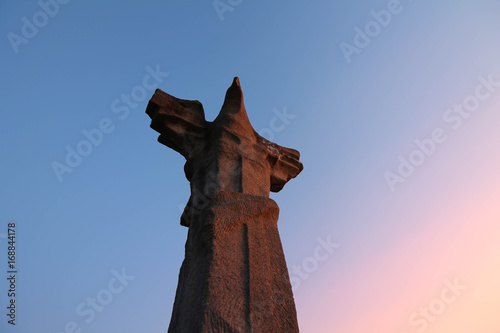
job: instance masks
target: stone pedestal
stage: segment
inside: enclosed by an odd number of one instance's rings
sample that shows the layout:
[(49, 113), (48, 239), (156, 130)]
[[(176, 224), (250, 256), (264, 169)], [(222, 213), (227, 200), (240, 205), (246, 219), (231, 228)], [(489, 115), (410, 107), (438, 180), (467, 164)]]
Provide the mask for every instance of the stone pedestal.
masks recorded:
[(179, 281), (169, 333), (180, 332), (202, 332), (206, 333), (223, 332), (266, 332), (278, 332), (289, 333), (298, 332), (297, 316), (291, 286), (277, 226), (279, 211), (277, 204), (269, 198), (232, 192), (219, 192), (211, 199), (207, 208), (200, 210), (195, 207), (187, 206), (183, 218), (188, 218), (190, 227), (186, 249), (186, 256), (180, 271)]

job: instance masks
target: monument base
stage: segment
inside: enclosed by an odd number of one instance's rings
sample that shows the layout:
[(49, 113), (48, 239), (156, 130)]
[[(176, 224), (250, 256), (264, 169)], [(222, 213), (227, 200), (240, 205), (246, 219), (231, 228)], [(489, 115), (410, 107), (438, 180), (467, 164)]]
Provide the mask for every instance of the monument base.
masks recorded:
[(199, 210), (188, 204), (183, 215), (184, 224), (189, 225), (188, 239), (185, 248), (186, 254), (181, 268), (172, 316), (168, 333), (214, 333), (223, 332), (232, 333), (253, 332), (293, 333), (299, 332), (296, 312), (291, 285), (277, 226), (279, 211), (277, 204), (270, 198), (233, 192), (219, 192), (210, 199), (206, 208)]

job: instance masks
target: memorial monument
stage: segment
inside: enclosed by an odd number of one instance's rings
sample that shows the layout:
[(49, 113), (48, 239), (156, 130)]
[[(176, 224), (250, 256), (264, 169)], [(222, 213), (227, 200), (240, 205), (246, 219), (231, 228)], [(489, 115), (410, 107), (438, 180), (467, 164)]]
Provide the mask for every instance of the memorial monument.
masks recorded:
[(181, 225), (188, 227), (188, 237), (185, 247), (185, 258), (181, 267), (172, 316), (168, 333), (261, 332), (277, 332), (290, 333), (299, 332), (293, 294), (277, 225), (279, 210), (277, 205), (269, 196), (270, 191), (277, 192), (292, 178), (296, 177), (303, 168), (298, 151), (280, 146), (263, 138), (253, 128), (246, 113), (239, 81), (236, 77), (227, 92), (221, 111), (213, 122), (206, 121), (202, 105), (199, 101), (181, 100), (157, 89), (148, 104), (146, 112), (152, 119), (151, 128), (160, 133), (158, 141), (182, 154), (186, 160), (184, 170), (191, 187), (191, 195), (181, 218)]

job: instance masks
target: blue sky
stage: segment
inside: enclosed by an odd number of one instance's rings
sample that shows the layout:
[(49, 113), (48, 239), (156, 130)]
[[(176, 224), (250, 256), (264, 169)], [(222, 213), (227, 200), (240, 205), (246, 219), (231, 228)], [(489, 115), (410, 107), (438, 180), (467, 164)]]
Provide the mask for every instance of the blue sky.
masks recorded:
[[(420, 211), (412, 205), (419, 198), (439, 198), (426, 176), (446, 167), (447, 155), (465, 148), (457, 144), (469, 135), (486, 132), (481, 122), (495, 124), (489, 112), (476, 113), (453, 144), (445, 145), (442, 162), (432, 159), (392, 194), (384, 178), (384, 171), (397, 169), (399, 154), (408, 154), (414, 147), (413, 140), (428, 137), (432, 129), (443, 124), (442, 112), (474, 91), (479, 76), (499, 78), (498, 1), (417, 1), (301, 2), (279, 3), (260, 1), (221, 1), (232, 8), (219, 16), (211, 1), (67, 1), (4, 2), (0, 3), (2, 108), (0, 119), (2, 170), (0, 177), (0, 237), (10, 220), (17, 222), (18, 290), (17, 328), (7, 323), (2, 313), (1, 332), (63, 332), (66, 326), (86, 332), (165, 332), (169, 322), (188, 229), (179, 225), (181, 210), (189, 198), (189, 187), (183, 173), (183, 156), (156, 142), (157, 133), (149, 128), (150, 118), (143, 112), (156, 87), (180, 98), (202, 101), (208, 121), (215, 119), (234, 76), (239, 76), (249, 117), (255, 129), (279, 144), (300, 150), (305, 170), (273, 197), (280, 206), (280, 231), (289, 268), (310, 257), (320, 238), (330, 236), (341, 246), (334, 255), (315, 269), (295, 292), (302, 332), (356, 331), (352, 318), (363, 318), (365, 309), (378, 303), (368, 298), (358, 312), (317, 318), (312, 311), (326, 304), (334, 310), (347, 300), (321, 297), (320, 290), (332, 290), (364, 274), (359, 270), (386, 252), (399, 251), (398, 243), (419, 229), (418, 220), (401, 224), (401, 211)], [(399, 8), (369, 42), (348, 60), (340, 47), (342, 42), (355, 46), (355, 29), (375, 20), (372, 13)], [(91, 317), (77, 313), (80, 305), (96, 295), (113, 298)], [(86, 155), (72, 167), (67, 165), (67, 153), (80, 148)], [(285, 113), (290, 115), (278, 131), (269, 131), (274, 118)], [(130, 278), (118, 293), (114, 278), (124, 270)], [(485, 156), (498, 149), (494, 136), (485, 143)], [(56, 174), (54, 164), (67, 166), (72, 171)], [(94, 133), (95, 144), (87, 145), (85, 133)], [(0, 306), (3, 310), (9, 300), (1, 290)], [(36, 33), (24, 25), (39, 22)], [(429, 216), (439, 208), (424, 207)], [(1, 238), (1, 252), (6, 252), (6, 240)], [(319, 293), (316, 302), (305, 296)], [(398, 318), (383, 329), (398, 325)], [(110, 133), (95, 134), (97, 127)], [(485, 105), (496, 105), (492, 97)], [(43, 7), (53, 15), (43, 14)]]

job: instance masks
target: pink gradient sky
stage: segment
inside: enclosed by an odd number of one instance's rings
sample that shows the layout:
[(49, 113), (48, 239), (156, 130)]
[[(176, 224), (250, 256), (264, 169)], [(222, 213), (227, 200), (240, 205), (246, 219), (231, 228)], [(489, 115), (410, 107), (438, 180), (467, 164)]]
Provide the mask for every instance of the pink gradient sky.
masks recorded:
[[(335, 326), (335, 331), (353, 333), (380, 332), (418, 332), (419, 326), (409, 324), (409, 315), (440, 295), (445, 280), (452, 281), (458, 279), (467, 289), (421, 332), (440, 332), (467, 333), (474, 332), (495, 333), (500, 331), (500, 323), (497, 310), (500, 306), (500, 206), (497, 201), (500, 196), (500, 143), (498, 136), (500, 117), (500, 103), (497, 97), (489, 102), (463, 124), (462, 128), (450, 133), (449, 139), (430, 157), (416, 173), (391, 196), (381, 195), (373, 198), (385, 212), (377, 216), (377, 220), (384, 221), (385, 228), (381, 231), (379, 223), (360, 233), (356, 244), (342, 244), (342, 247), (358, 246), (357, 251), (363, 254), (363, 260), (351, 265), (349, 270), (339, 271), (335, 262), (330, 262), (313, 282), (296, 293), (298, 304), (308, 304), (299, 308), (301, 326), (305, 332), (330, 333)], [(412, 231), (397, 228), (401, 224), (413, 226)], [(387, 231), (391, 228), (399, 229), (398, 235)]]

